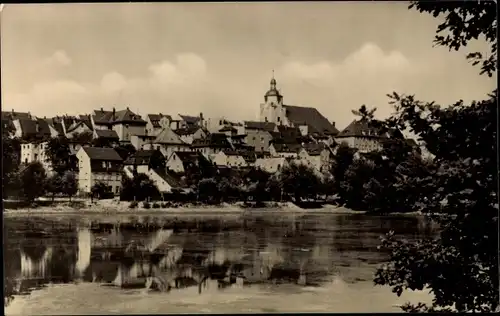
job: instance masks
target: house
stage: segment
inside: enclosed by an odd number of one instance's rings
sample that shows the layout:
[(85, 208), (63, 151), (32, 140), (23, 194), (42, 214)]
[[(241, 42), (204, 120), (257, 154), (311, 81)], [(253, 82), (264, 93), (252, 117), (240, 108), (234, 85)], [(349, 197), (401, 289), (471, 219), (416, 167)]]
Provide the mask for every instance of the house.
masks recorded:
[(29, 119), (27, 120), (33, 119), (33, 118), (29, 112), (16, 112), (14, 110), (10, 111), (2, 111), (1, 114), (2, 126), (3, 130), (11, 130), (11, 135), (13, 138), (16, 131), (16, 128), (13, 123), (14, 120), (21, 119)]
[(90, 193), (94, 185), (99, 182), (108, 186), (115, 195), (119, 195), (121, 187), (123, 164), (123, 160), (117, 152), (113, 148), (91, 147), (82, 147), (77, 153), (79, 172), (78, 181), (78, 185), (80, 193)]
[(117, 133), (113, 130), (107, 130), (95, 129), (93, 133), (93, 139), (98, 141), (99, 144), (106, 144), (107, 146), (111, 146), (118, 145), (119, 143), (119, 138)]
[(212, 155), (216, 154), (221, 151), (228, 150), (233, 150), (233, 147), (227, 138), (226, 134), (217, 133), (213, 133), (208, 135), (205, 139), (200, 139), (194, 140), (191, 146), (192, 150), (200, 152), (204, 155), (209, 159)]
[(269, 146), (269, 151), (272, 157), (281, 157), (285, 158), (289, 157), (291, 158), (295, 158), (297, 157), (299, 152), (302, 148), (303, 147), (299, 144), (295, 143), (274, 143)]
[(358, 149), (359, 152), (364, 153), (380, 150), (382, 149), (382, 143), (391, 137), (388, 133), (383, 133), (377, 128), (365, 120), (361, 119), (362, 120), (354, 120), (343, 130), (335, 137), (336, 142), (341, 143), (346, 143), (349, 147)]
[(219, 132), (221, 128), (228, 127), (233, 127), (237, 129), (238, 130), (238, 134), (244, 134), (244, 126), (241, 124), (233, 122), (229, 120), (225, 117), (221, 116), (222, 117), (207, 118), (209, 119), (203, 120), (203, 127), (210, 133), (215, 133)]
[(180, 151), (191, 151), (190, 145), (184, 142), (178, 134), (173, 130), (169, 127), (165, 127), (155, 138), (150, 149), (156, 149), (161, 151), (165, 158), (167, 158), (171, 156), (173, 152)]
[(161, 130), (165, 127), (171, 127), (170, 124), (173, 118), (169, 115), (165, 115), (161, 113), (157, 114), (148, 114), (146, 120), (147, 124), (146, 125), (146, 134), (152, 135), (156, 135), (161, 132)]
[(227, 166), (233, 168), (247, 167), (248, 166), (243, 154), (237, 151), (231, 150), (227, 150), (223, 151), (220, 151), (210, 157), (213, 162), (218, 166)]
[(165, 159), (160, 151), (156, 150), (139, 150), (133, 154), (125, 160), (124, 167), (131, 166), (133, 172), (142, 173), (147, 173), (149, 169), (154, 169), (162, 167), (165, 167)]
[(330, 169), (330, 165), (332, 160), (332, 153), (330, 149), (326, 145), (322, 143), (311, 143), (309, 144), (305, 144), (303, 148), (301, 148), (298, 154), (298, 158), (301, 163), (316, 170), (320, 172), (327, 171)]
[(167, 170), (170, 170), (176, 173), (185, 173), (188, 168), (194, 167), (199, 168), (201, 160), (207, 164), (211, 164), (201, 153), (197, 152), (176, 151), (168, 159), (166, 163)]
[(270, 143), (273, 138), (272, 132), (273, 133), (278, 131), (276, 123), (266, 122), (245, 121), (244, 123), (246, 138), (245, 136), (245, 141), (248, 145), (253, 147), (255, 151), (260, 152), (269, 151), (269, 147)]
[(204, 121), (202, 112), (199, 116), (194, 116), (179, 114), (177, 116), (173, 117), (172, 118), (170, 127), (174, 130), (191, 127), (196, 126), (203, 126), (203, 121)]
[(63, 127), (65, 134), (67, 138), (73, 138), (77, 135), (80, 135), (86, 133), (93, 133), (93, 127), (91, 121), (90, 116), (81, 115), (80, 117), (63, 117), (62, 122)]
[(48, 160), (47, 151), (48, 142), (44, 141), (32, 141), (30, 142), (23, 142), (20, 146), (21, 150), (20, 155), (20, 162), (24, 164), (28, 164), (34, 162), (40, 162), (49, 175), (52, 171), (52, 166)]
[(44, 118), (48, 125), (51, 133), (51, 137), (54, 138), (60, 136), (65, 136), (65, 133), (62, 121), (63, 120), (58, 117), (55, 117), (51, 118)]
[(271, 122), (277, 125), (296, 127), (300, 129), (302, 135), (326, 135), (332, 137), (338, 134), (339, 131), (336, 128), (334, 123), (332, 123), (326, 118), (316, 109), (312, 107), (307, 107), (287, 105), (283, 104), (283, 96), (276, 86), (277, 82), (273, 77), (270, 83), (270, 88), (264, 96), (264, 102), (260, 106), (260, 121), (265, 122)]
[(192, 144), (195, 139), (204, 139), (207, 135), (208, 133), (202, 127), (196, 125), (183, 128), (179, 128), (175, 130), (175, 133), (180, 136), (181, 140), (188, 144)]
[(255, 168), (262, 170), (269, 173), (274, 173), (280, 171), (281, 169), (289, 164), (287, 158), (281, 157), (271, 157), (267, 158), (257, 158), (255, 162)]
[(36, 141), (45, 140), (51, 138), (51, 132), (50, 128), (48, 124), (45, 120), (41, 119), (26, 119), (20, 118), (22, 119), (17, 119), (12, 122), (16, 130), (14, 136), (26, 140), (38, 140)]
[(131, 135), (130, 141), (136, 150), (142, 150), (153, 149), (153, 143), (157, 136), (157, 135), (153, 134), (149, 134), (148, 130), (143, 134), (139, 134)]
[(94, 110), (92, 117), (91, 115), (92, 126), (96, 129), (113, 129), (118, 135), (120, 142), (130, 142), (131, 136), (136, 134), (141, 135), (145, 134), (147, 122), (138, 115), (133, 112), (127, 107), (125, 110), (116, 111), (114, 107), (112, 111), (104, 111), (101, 107), (101, 110)]

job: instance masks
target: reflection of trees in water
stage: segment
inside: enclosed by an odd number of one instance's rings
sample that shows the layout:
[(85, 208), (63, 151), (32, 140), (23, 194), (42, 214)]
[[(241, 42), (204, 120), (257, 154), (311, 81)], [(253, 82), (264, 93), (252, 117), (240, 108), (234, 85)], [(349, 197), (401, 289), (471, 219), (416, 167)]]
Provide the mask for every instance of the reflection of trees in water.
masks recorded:
[[(342, 257), (358, 261), (368, 254), (377, 255), (378, 236), (391, 229), (402, 231), (410, 229), (417, 231), (427, 229), (421, 220), (355, 216), (321, 216), (317, 215), (295, 216), (262, 215), (245, 217), (243, 221), (224, 221), (220, 219), (191, 221), (185, 220), (148, 218), (134, 221), (103, 223), (95, 222), (77, 229), (75, 225), (46, 225), (43, 235), (53, 237), (26, 239), (19, 227), (18, 239), (7, 241), (6, 274), (12, 278), (24, 274), (25, 279), (38, 275), (47, 281), (58, 278), (62, 282), (71, 282), (76, 276), (87, 282), (102, 282), (124, 287), (130, 286), (145, 287), (148, 283), (153, 288), (163, 284), (163, 290), (199, 285), (200, 292), (216, 285), (218, 289), (241, 281), (247, 284), (263, 282), (319, 283), (345, 261)], [(50, 247), (52, 253), (44, 268), (37, 264)], [(19, 248), (20, 239), (25, 256), (21, 260)], [(11, 226), (9, 236), (15, 235)]]

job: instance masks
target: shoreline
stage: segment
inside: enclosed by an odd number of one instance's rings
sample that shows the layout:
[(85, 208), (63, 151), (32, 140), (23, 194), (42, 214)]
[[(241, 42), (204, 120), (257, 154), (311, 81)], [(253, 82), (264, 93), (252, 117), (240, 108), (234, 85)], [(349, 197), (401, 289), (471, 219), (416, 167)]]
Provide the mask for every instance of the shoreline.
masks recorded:
[[(232, 204), (224, 203), (220, 205), (194, 205), (186, 204), (179, 207), (159, 208), (144, 208), (140, 202), (137, 208), (129, 208), (130, 202), (121, 202), (106, 200), (101, 200), (93, 203), (86, 202), (84, 207), (72, 207), (67, 203), (51, 206), (42, 206), (34, 208), (5, 209), (3, 212), (4, 217), (64, 215), (70, 216), (75, 215), (171, 215), (177, 216), (181, 215), (230, 215), (270, 213), (279, 213), (288, 214), (292, 213), (309, 214), (352, 214), (367, 215), (366, 211), (357, 211), (340, 206), (330, 204), (326, 204), (319, 208), (304, 209), (290, 202), (272, 203), (260, 208), (246, 207), (240, 202)], [(418, 212), (413, 212), (409, 213), (393, 213), (384, 215), (367, 214), (372, 216), (415, 216), (422, 215)]]

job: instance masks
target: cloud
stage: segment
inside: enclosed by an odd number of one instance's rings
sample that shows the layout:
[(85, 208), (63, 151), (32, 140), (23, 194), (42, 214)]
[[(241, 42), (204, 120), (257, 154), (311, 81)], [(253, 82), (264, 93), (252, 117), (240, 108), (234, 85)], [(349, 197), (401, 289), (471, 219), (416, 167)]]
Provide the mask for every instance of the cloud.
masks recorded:
[(283, 82), (288, 88), (282, 92), (288, 102), (316, 107), (326, 116), (337, 123), (342, 129), (354, 118), (350, 110), (359, 108), (363, 104), (372, 107), (377, 107), (377, 116), (382, 117), (390, 114), (393, 110), (388, 104), (386, 94), (402, 88), (407, 80), (413, 76), (418, 76), (423, 70), (417, 61), (411, 60), (398, 51), (385, 52), (379, 47), (372, 43), (366, 43), (339, 62), (323, 61), (310, 64), (298, 61), (289, 62), (283, 65), (280, 72), (284, 78)]
[(67, 66), (71, 65), (72, 61), (71, 59), (64, 50), (57, 50), (54, 54), (47, 58), (43, 61), (43, 64), (49, 66)]
[[(70, 80), (53, 79), (48, 74), (45, 81), (38, 81), (27, 94), (5, 94), (5, 102), (20, 110), (29, 110), (33, 113), (49, 116), (59, 114), (79, 114), (88, 113), (96, 108), (114, 106), (118, 108), (127, 106), (144, 114), (152, 112), (169, 112), (198, 113), (202, 111), (206, 100), (210, 100), (210, 88), (203, 85), (207, 82), (207, 65), (204, 59), (193, 53), (178, 54), (172, 61), (167, 59), (152, 64), (145, 69), (144, 76), (134, 77), (128, 77), (117, 71), (112, 71), (103, 75), (97, 83), (80, 83)], [(64, 65), (71, 61), (64, 52), (60, 51), (45, 60), (46, 64), (50, 63)]]

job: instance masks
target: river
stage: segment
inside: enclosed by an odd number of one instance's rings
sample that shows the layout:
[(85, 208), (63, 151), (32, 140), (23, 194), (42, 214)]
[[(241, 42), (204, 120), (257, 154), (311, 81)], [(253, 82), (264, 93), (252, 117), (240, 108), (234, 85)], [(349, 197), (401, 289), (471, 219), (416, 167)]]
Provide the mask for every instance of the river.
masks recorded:
[(399, 305), (407, 301), (418, 302), (429, 302), (431, 298), (427, 291), (406, 292), (399, 298), (387, 287), (373, 286), (373, 276), (376, 268), (387, 259), (387, 254), (377, 249), (380, 236), (393, 229), (400, 238), (412, 239), (435, 234), (435, 228), (424, 217), (408, 216), (371, 216), (359, 214), (295, 214), (269, 212), (245, 215), (175, 216), (162, 215), (140, 216), (70, 215), (58, 216), (11, 216), (4, 219), (4, 247), (5, 277), (12, 285), (8, 290), (14, 293), (14, 298), (5, 309), (5, 314), (81, 314), (172, 313), (249, 313), (272, 312), (399, 312)]

